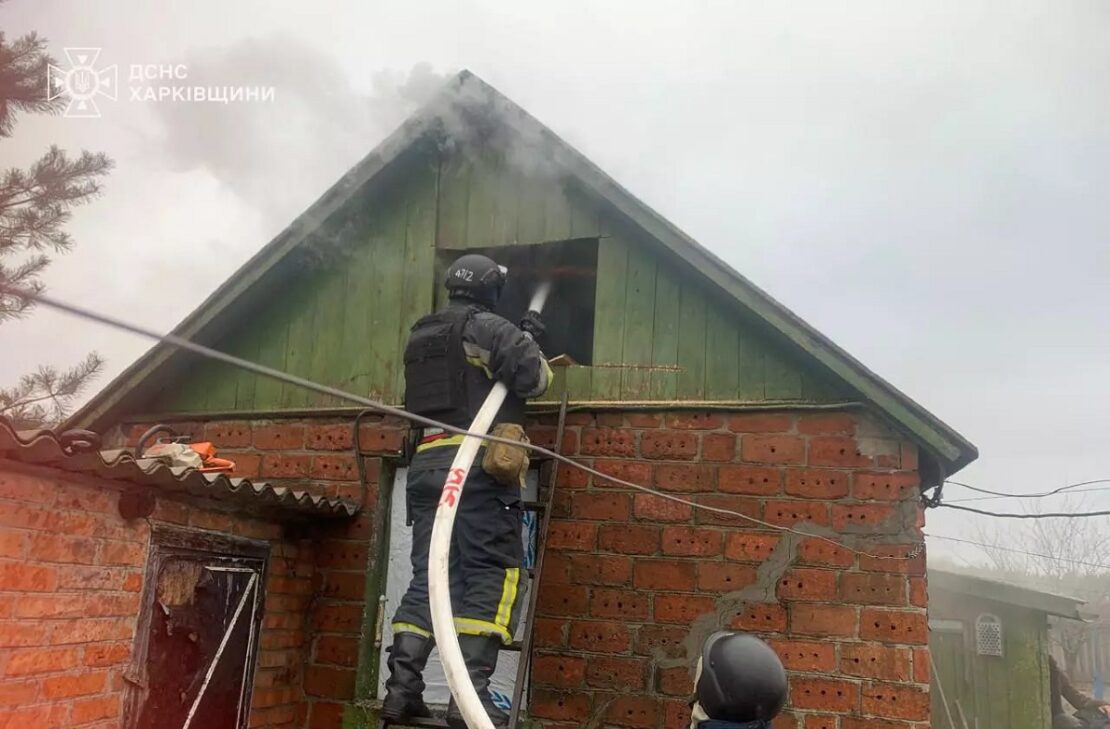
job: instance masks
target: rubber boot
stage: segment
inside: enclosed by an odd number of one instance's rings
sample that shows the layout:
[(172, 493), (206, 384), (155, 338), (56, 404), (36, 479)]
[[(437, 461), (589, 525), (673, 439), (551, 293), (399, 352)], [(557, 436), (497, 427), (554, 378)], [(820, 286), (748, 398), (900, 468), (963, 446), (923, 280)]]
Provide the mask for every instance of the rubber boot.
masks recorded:
[(423, 700), (422, 696), (425, 686), (422, 673), (434, 644), (434, 639), (409, 632), (397, 632), (387, 660), (390, 675), (386, 683), (387, 692), (381, 708), (381, 718), (393, 723), (398, 723), (411, 718), (431, 717), (431, 713)]
[[(460, 646), (471, 681), (486, 711), (495, 727), (507, 727), (508, 715), (494, 704), (489, 688), (491, 677), (495, 669), (502, 644), (499, 637), (488, 635), (458, 635)], [(453, 696), (447, 709), (446, 722), (454, 729), (466, 729), (466, 724)]]

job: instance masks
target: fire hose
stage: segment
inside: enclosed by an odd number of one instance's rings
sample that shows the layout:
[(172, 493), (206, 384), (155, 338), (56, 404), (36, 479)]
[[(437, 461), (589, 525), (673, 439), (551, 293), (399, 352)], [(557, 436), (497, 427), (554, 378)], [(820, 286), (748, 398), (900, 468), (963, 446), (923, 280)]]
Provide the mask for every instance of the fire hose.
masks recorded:
[[(434, 634), (448, 686), (469, 729), (494, 729), (494, 725), (487, 714), (471, 681), (461, 650), (454, 624), (449, 585), (449, 558), (453, 526), (467, 477), (483, 441), (480, 437), (469, 435), (464, 438), (451, 465), (441, 495), (434, 521), (429, 550), (429, 604)], [(468, 434), (486, 435), (508, 392), (506, 385), (498, 380), (493, 387), (471, 424)], [(550, 290), (550, 284), (544, 283), (537, 288), (529, 305), (529, 310), (540, 314)]]

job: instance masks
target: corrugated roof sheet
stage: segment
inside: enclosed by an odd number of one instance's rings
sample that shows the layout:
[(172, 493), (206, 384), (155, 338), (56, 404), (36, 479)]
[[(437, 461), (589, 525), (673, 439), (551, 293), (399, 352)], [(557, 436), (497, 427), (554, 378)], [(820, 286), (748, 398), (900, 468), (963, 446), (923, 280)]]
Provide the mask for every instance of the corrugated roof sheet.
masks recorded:
[(357, 513), (359, 507), (349, 500), (316, 495), (303, 491), (218, 473), (204, 473), (192, 467), (172, 467), (157, 459), (137, 459), (127, 450), (98, 450), (98, 445), (74, 436), (69, 432), (59, 434), (49, 430), (16, 431), (10, 420), (0, 416), (0, 457), (28, 464), (40, 465), (140, 486), (154, 487), (161, 491), (185, 493), (227, 503), (235, 503), (255, 510), (288, 512), (327, 518), (347, 518)]

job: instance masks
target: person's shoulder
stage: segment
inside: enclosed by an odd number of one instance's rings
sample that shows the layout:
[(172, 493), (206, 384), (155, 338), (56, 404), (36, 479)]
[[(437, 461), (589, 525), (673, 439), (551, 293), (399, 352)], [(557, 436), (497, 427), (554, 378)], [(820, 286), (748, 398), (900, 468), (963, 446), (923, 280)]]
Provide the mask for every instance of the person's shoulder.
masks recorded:
[(517, 331), (519, 327), (504, 317), (494, 312), (486, 310), (477, 311), (473, 316), (473, 320), (477, 323), (491, 329), (500, 330), (507, 327)]

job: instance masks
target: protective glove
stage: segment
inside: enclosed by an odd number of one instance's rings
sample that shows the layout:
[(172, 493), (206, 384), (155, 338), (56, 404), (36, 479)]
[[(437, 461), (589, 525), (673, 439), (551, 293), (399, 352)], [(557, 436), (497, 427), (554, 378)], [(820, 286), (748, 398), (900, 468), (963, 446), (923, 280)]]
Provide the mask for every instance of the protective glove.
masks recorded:
[(523, 331), (531, 335), (532, 338), (537, 341), (544, 335), (546, 328), (539, 314), (533, 311), (528, 311), (521, 320), (520, 327)]

